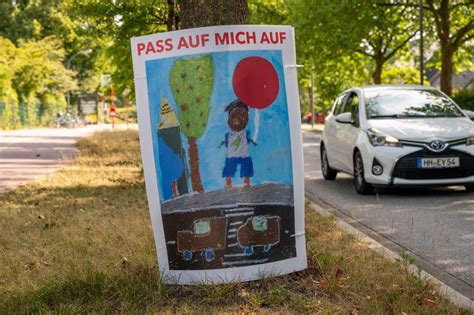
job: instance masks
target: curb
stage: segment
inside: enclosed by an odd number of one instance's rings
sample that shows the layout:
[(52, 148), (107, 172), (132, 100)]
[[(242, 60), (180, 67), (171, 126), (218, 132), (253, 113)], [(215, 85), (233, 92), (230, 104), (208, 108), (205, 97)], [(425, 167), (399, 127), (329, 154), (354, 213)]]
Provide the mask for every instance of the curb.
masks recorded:
[[(334, 216), (336, 220), (336, 226), (348, 233), (355, 236), (359, 240), (368, 244), (369, 248), (375, 252), (392, 261), (399, 261), (404, 259), (401, 256), (383, 245), (338, 217), (334, 214), (318, 205), (309, 199), (308, 200), (311, 208), (324, 217)], [(422, 279), (430, 281), (438, 287), (441, 294), (458, 306), (474, 312), (474, 302), (467, 297), (447, 285), (443, 282), (421, 269), (417, 266), (409, 263), (408, 270), (413, 274), (419, 274)]]

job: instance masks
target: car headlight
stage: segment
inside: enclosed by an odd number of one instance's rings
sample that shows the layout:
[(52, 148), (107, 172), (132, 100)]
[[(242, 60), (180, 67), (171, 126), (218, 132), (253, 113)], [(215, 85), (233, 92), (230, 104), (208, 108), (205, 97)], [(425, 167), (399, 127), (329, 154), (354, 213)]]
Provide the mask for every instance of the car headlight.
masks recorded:
[(474, 145), (474, 131), (471, 131), (471, 132), (467, 139), (466, 145)]
[(396, 147), (400, 147), (402, 146), (398, 139), (394, 137), (387, 135), (382, 134), (373, 130), (368, 130), (367, 133), (370, 143), (374, 146), (381, 146)]

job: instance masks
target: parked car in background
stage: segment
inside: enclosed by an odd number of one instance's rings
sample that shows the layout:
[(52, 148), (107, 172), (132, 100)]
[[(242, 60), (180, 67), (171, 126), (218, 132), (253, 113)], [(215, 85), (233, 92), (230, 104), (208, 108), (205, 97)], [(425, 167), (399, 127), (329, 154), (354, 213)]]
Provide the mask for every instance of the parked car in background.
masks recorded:
[[(315, 116), (315, 123), (324, 123), (325, 121), (325, 115), (323, 115), (316, 113)], [(309, 114), (304, 115), (302, 119), (302, 122), (307, 123), (311, 123), (312, 117), (312, 113), (307, 113)]]
[(334, 180), (340, 171), (354, 176), (355, 189), (360, 194), (371, 194), (376, 186), (395, 186), (464, 185), (469, 192), (474, 191), (474, 124), (462, 110), (449, 97), (432, 87), (403, 85), (381, 85), (350, 89), (342, 93), (336, 100), (329, 116), (327, 117), (320, 148), (322, 173), (326, 180)]

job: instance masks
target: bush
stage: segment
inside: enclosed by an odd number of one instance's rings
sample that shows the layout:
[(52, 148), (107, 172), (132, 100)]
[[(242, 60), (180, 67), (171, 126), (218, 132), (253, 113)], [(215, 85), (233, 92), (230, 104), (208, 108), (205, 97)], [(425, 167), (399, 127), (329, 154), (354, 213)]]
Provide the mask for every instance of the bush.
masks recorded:
[(470, 89), (472, 90), (462, 90), (457, 93), (452, 97), (455, 102), (464, 109), (474, 111), (474, 89)]
[(0, 99), (0, 130), (4, 130), (26, 128), (44, 127), (53, 124), (55, 116), (60, 110), (65, 111), (65, 104), (44, 104), (35, 99), (32, 104), (13, 102), (5, 102)]

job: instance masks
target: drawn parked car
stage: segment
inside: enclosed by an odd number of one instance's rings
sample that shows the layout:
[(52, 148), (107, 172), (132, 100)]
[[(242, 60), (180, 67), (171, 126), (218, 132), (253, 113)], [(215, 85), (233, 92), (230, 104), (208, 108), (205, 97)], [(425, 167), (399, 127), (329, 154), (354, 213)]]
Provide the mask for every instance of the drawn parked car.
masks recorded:
[(183, 260), (190, 261), (193, 257), (194, 253), (201, 252), (204, 259), (207, 263), (213, 261), (216, 255), (214, 251), (224, 249), (226, 246), (226, 240), (227, 218), (211, 217), (213, 218), (204, 218), (198, 219), (193, 222), (192, 230), (182, 230), (177, 232), (177, 244), (178, 252), (182, 253)]
[(280, 241), (280, 217), (276, 216), (265, 216), (261, 215), (259, 216), (255, 216), (247, 219), (246, 223), (240, 226), (237, 231), (237, 239), (240, 246), (243, 250), (245, 254), (252, 255), (255, 247), (263, 247), (263, 251), (266, 253), (270, 251), (271, 247), (279, 243)]

